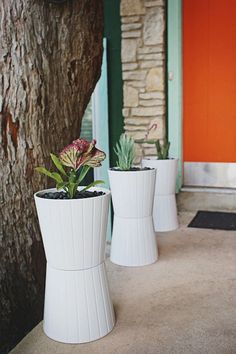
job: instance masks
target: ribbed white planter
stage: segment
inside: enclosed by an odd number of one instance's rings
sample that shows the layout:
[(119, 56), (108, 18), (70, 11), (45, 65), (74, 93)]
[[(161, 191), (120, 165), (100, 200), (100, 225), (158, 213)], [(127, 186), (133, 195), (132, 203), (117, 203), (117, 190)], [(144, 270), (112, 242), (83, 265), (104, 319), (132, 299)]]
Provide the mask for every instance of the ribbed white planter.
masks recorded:
[(175, 194), (177, 173), (178, 165), (178, 159), (174, 159), (160, 160), (154, 157), (142, 159), (142, 167), (156, 168), (157, 172), (156, 177), (155, 194), (153, 212), (153, 217), (155, 230), (160, 232), (165, 231), (169, 231), (177, 229), (179, 225), (178, 222), (176, 202)]
[(109, 174), (110, 186), (112, 194), (112, 199), (114, 210), (114, 217), (110, 259), (114, 263), (125, 266), (141, 266), (150, 264), (155, 262), (158, 258), (157, 247), (152, 215), (156, 172), (153, 168), (152, 170), (132, 171), (109, 170)]
[[(38, 194), (47, 190), (34, 194), (47, 262), (47, 269), (44, 314), (44, 331), (51, 339), (67, 343), (82, 343), (95, 340), (104, 336), (112, 330), (115, 321), (113, 307), (110, 297), (105, 268), (105, 248), (107, 223), (110, 195), (110, 191), (100, 187), (91, 189), (105, 192), (105, 195), (84, 199), (58, 200), (39, 198)], [(47, 191), (54, 192), (55, 188)]]

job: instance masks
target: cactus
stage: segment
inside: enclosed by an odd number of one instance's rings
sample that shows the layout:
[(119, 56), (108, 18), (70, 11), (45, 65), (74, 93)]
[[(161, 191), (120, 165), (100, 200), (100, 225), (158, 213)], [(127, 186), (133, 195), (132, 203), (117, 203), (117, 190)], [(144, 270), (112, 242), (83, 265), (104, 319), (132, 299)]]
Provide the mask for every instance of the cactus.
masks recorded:
[(162, 159), (168, 159), (170, 144), (171, 143), (166, 140), (168, 139), (165, 139), (163, 144), (160, 143), (160, 140), (155, 141), (155, 143), (157, 154), (158, 159), (164, 160)]
[(170, 142), (168, 142), (166, 138), (163, 143), (164, 144), (161, 144), (159, 138), (158, 140), (154, 140), (138, 139), (140, 140), (135, 140), (136, 143), (140, 143), (153, 144), (155, 145), (157, 154), (157, 158), (160, 160), (168, 159), (169, 158), (169, 154)]
[(162, 142), (161, 144), (159, 139), (155, 140), (152, 140), (148, 139), (149, 134), (152, 129), (157, 129), (157, 125), (158, 124), (154, 123), (147, 129), (144, 139), (135, 140), (136, 143), (141, 143), (154, 144), (156, 148), (157, 156), (158, 159), (162, 160), (167, 159), (169, 158), (169, 154), (170, 142), (166, 139), (165, 138), (163, 144)]

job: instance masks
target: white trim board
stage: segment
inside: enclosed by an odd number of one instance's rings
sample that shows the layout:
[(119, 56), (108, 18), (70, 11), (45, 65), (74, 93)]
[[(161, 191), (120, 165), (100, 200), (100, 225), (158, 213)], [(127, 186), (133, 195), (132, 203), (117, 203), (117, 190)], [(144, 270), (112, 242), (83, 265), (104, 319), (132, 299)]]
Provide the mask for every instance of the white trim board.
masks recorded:
[(184, 186), (204, 187), (227, 188), (236, 188), (236, 163), (232, 163), (200, 162), (184, 162)]

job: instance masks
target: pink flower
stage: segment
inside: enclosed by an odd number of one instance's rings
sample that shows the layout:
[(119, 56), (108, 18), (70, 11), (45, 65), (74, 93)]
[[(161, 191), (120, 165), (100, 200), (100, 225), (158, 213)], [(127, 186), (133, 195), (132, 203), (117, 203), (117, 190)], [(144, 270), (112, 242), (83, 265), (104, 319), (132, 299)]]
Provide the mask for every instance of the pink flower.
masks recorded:
[(86, 165), (92, 167), (96, 167), (101, 165), (101, 161), (103, 161), (106, 157), (105, 153), (99, 150), (95, 147), (96, 141), (94, 138), (91, 143), (90, 143), (84, 139), (77, 139), (65, 148), (62, 151), (59, 156), (62, 164), (75, 170), (78, 170), (81, 166)]

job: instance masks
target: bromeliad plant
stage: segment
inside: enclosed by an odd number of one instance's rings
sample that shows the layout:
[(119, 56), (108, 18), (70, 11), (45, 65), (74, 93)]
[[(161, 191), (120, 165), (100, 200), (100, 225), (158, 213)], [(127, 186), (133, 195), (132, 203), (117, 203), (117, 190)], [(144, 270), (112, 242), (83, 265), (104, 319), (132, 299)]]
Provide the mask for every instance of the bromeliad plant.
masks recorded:
[[(41, 173), (51, 178), (56, 181), (56, 188), (64, 190), (69, 198), (71, 199), (75, 198), (77, 192), (79, 187), (90, 169), (90, 168), (99, 167), (106, 156), (104, 152), (100, 150), (95, 147), (96, 142), (95, 138), (91, 143), (83, 139), (77, 139), (69, 145), (62, 150), (58, 157), (51, 153), (50, 155), (53, 162), (58, 171), (59, 172), (51, 172), (43, 167), (37, 167), (36, 170)], [(79, 191), (81, 193), (93, 186), (99, 184), (104, 183), (104, 181), (96, 180)]]
[(157, 123), (153, 124), (147, 129), (144, 139), (137, 140), (134, 142), (139, 143), (155, 144), (156, 150), (157, 158), (160, 160), (165, 160), (169, 158), (169, 154), (170, 142), (166, 139), (165, 138), (162, 144), (159, 139), (156, 140), (152, 139), (148, 139), (149, 134), (152, 129), (157, 129)]
[(126, 135), (127, 134), (122, 134), (119, 140), (114, 148), (114, 151), (118, 158), (117, 163), (116, 162), (117, 166), (120, 170), (130, 170), (133, 164), (133, 162), (135, 155), (134, 144), (134, 140), (133, 138)]

